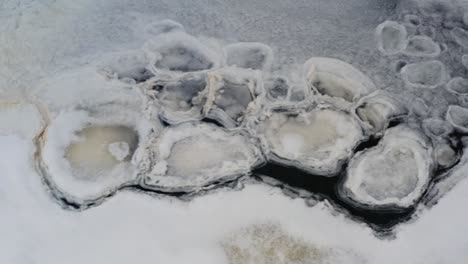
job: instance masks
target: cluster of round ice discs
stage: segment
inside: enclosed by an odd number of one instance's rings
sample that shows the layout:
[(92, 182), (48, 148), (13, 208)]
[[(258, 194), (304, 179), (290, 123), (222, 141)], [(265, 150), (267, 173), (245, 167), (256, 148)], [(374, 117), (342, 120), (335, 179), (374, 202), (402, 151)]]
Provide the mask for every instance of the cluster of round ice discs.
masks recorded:
[[(39, 167), (53, 194), (67, 202), (85, 206), (98, 202), (121, 188), (130, 187), (166, 194), (192, 194), (237, 180), (269, 162), (299, 169), (314, 177), (340, 177), (338, 192), (342, 198), (355, 206), (366, 208), (408, 208), (417, 203), (437, 172), (451, 170), (460, 159), (459, 136), (468, 132), (468, 110), (457, 106), (450, 107), (446, 119), (428, 120), (419, 126), (406, 123), (408, 109), (391, 95), (377, 88), (371, 79), (350, 64), (333, 58), (313, 57), (287, 77), (272, 72), (273, 51), (262, 43), (238, 43), (221, 46), (210, 39), (194, 37), (186, 33), (180, 25), (169, 20), (148, 26), (147, 33), (154, 35), (141, 49), (116, 53), (100, 63), (92, 82), (85, 81), (82, 75), (66, 75), (50, 85), (63, 85), (63, 78), (77, 86), (93, 85), (104, 92), (91, 95), (82, 92), (83, 99), (72, 109), (50, 109), (52, 117), (45, 134), (41, 137)], [(440, 47), (426, 37), (407, 38), (404, 27), (395, 22), (385, 22), (377, 28), (378, 48), (385, 53), (411, 52), (417, 56), (435, 57)], [(435, 60), (402, 67), (402, 78), (411, 86), (429, 88), (435, 87), (447, 78), (443, 65)], [(106, 103), (93, 103), (95, 95), (108, 97)], [(452, 81), (453, 90), (462, 89), (461, 81)]]

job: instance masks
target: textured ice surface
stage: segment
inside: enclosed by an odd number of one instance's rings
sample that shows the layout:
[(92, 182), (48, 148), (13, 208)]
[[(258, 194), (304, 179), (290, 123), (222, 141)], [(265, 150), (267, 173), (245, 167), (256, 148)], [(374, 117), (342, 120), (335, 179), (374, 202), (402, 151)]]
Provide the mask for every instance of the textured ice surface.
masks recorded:
[(456, 43), (465, 48), (468, 48), (468, 31), (460, 27), (453, 28), (451, 32), (452, 36), (456, 42)]
[(468, 133), (468, 109), (460, 106), (454, 105), (450, 105), (448, 108), (446, 115), (446, 119), (450, 122), (457, 131), (464, 134)]
[(234, 127), (240, 124), (244, 119), (247, 112), (255, 110), (255, 99), (264, 93), (263, 88), (260, 84), (259, 76), (256, 72), (235, 68), (227, 68), (210, 73), (209, 79), (210, 91), (208, 102), (207, 116), (219, 122), (226, 127)]
[(446, 82), (448, 77), (445, 66), (442, 62), (435, 60), (429, 61), (409, 64), (403, 67), (401, 71), (401, 75), (403, 79), (408, 87), (419, 88), (425, 88), (432, 89), (438, 87)]
[(459, 161), (460, 157), (460, 153), (455, 150), (448, 141), (444, 140), (443, 140), (436, 142), (434, 145), (434, 150), (433, 154), (435, 162), (437, 163), (439, 169), (446, 169), (451, 167), (456, 164), (455, 163)]
[(455, 77), (449, 81), (446, 87), (450, 92), (461, 95), (467, 95), (468, 93), (468, 79), (461, 77)]
[(258, 130), (262, 137), (264, 137), (269, 159), (275, 162), (290, 166), (294, 166), (313, 174), (327, 176), (334, 176), (339, 173), (343, 164), (351, 155), (353, 150), (358, 143), (364, 139), (363, 132), (357, 120), (352, 116), (342, 111), (327, 107), (321, 107), (301, 112), (302, 111), (274, 111), (268, 114), (265, 121), (259, 125)]
[(467, 69), (468, 69), (468, 55), (464, 54), (466, 55), (462, 55), (461, 60), (463, 66)]
[[(122, 161), (129, 156), (130, 152), (130, 147), (128, 141), (119, 141), (111, 143), (108, 146), (108, 152), (118, 161)], [(122, 129), (125, 130), (127, 129)]]
[(107, 106), (97, 107), (87, 110), (78, 110), (62, 111), (52, 120), (40, 142), (42, 146), (39, 165), (44, 176), (55, 195), (79, 204), (85, 204), (103, 198), (122, 186), (136, 182), (137, 171), (136, 166), (132, 162), (132, 158), (141, 138), (145, 137), (151, 127), (134, 112), (118, 105)]
[(167, 128), (156, 138), (145, 144), (147, 150), (146, 154), (151, 161), (151, 166), (143, 171), (142, 185), (149, 189), (173, 192), (188, 192), (200, 190), (212, 183), (232, 180), (240, 176), (248, 174), (255, 165), (263, 160), (253, 141), (252, 142), (243, 131), (229, 131), (211, 124), (195, 123), (185, 123)]
[(354, 102), (363, 96), (370, 93), (376, 89), (372, 81), (360, 71), (353, 66), (345, 62), (333, 58), (313, 57), (306, 62), (304, 66), (307, 82), (322, 95), (343, 99), (348, 102)]
[(208, 43), (204, 43), (198, 39), (185, 33), (177, 31), (159, 35), (145, 43), (144, 50), (148, 52), (152, 59), (152, 65), (155, 72), (162, 71), (191, 72), (205, 70), (217, 67), (220, 63), (221, 58), (219, 56)]
[(397, 126), (386, 131), (382, 141), (376, 146), (358, 153), (350, 160), (347, 173), (344, 181), (341, 187), (341, 194), (345, 199), (349, 199), (359, 206), (383, 206), (410, 207), (420, 198), (432, 175), (434, 166), (432, 160), (432, 146), (420, 133), (404, 126)]
[(204, 113), (204, 109), (207, 102), (208, 94), (208, 75), (205, 73), (189, 73), (178, 76), (165, 77), (165, 76), (153, 78), (143, 85), (143, 92), (147, 97), (147, 105), (150, 111), (156, 111), (159, 116), (165, 121), (171, 124), (176, 124), (185, 121), (202, 119)]
[(148, 57), (143, 51), (139, 50), (129, 50), (131, 51), (119, 52), (121, 53), (108, 54), (109, 58), (104, 62), (102, 64), (100, 71), (108, 77), (111, 78), (117, 78), (125, 81), (132, 82), (141, 82), (147, 80), (153, 76), (148, 69), (150, 62)]
[(367, 124), (370, 128), (371, 132), (375, 134), (379, 134), (383, 133), (391, 121), (401, 117), (408, 113), (406, 107), (400, 103), (394, 98), (390, 95), (382, 92), (378, 92), (363, 98), (358, 104), (355, 111), (360, 120)]
[(177, 31), (184, 31), (184, 27), (179, 23), (169, 19), (165, 19), (160, 21), (149, 23), (149, 24), (145, 26), (144, 30), (145, 34), (149, 37), (153, 37), (156, 36), (160, 34), (172, 32)]
[(273, 77), (264, 81), (264, 85), (267, 98), (273, 101), (280, 100), (286, 100), (290, 88), (287, 79), (283, 77)]
[[(187, 27), (187, 32), (225, 39), (230, 43), (237, 41), (260, 41), (274, 47), (281, 68), (293, 63), (302, 64), (305, 58), (312, 56), (333, 56), (350, 63), (367, 74), (379, 88), (398, 94), (400, 100), (412, 106), (416, 98), (423, 98), (428, 111), (410, 120), (417, 127), (420, 118), (440, 116), (448, 105), (461, 103), (463, 99), (442, 89), (424, 90), (404, 89), (399, 76), (394, 70), (394, 58), (401, 55), (383, 57), (378, 54), (373, 37), (375, 27), (384, 20), (397, 20), (409, 11), (421, 17), (421, 24), (414, 33), (429, 36), (444, 48), (440, 58), (451, 75), (465, 77), (465, 70), (460, 63), (462, 48), (451, 39), (450, 27), (464, 27), (461, 8), (453, 12), (452, 6), (459, 0), (389, 1), (380, 0), (298, 1), (292, 4), (281, 1), (165, 1), (73, 1), (24, 1), (8, 0), (0, 7), (0, 55), (2, 63), (0, 70), (0, 94), (4, 92), (28, 96), (34, 94), (48, 106), (53, 118), (57, 108), (94, 105), (97, 101), (103, 103), (129, 101), (138, 102), (135, 91), (127, 85), (90, 84), (85, 75), (75, 78), (60, 71), (87, 65), (93, 56), (109, 51), (140, 48), (142, 39), (151, 34), (143, 34), (148, 22), (167, 17), (179, 21)], [(33, 146), (15, 137), (8, 136), (1, 139), (0, 166), (3, 174), (0, 178), (1, 248), (6, 249), (0, 255), (1, 263), (79, 263), (102, 262), (123, 263), (136, 262), (185, 263), (228, 263), (219, 242), (225, 234), (244, 226), (269, 220), (278, 221), (288, 234), (328, 248), (351, 248), (368, 258), (367, 263), (465, 263), (466, 226), (467, 218), (462, 208), (467, 202), (466, 182), (460, 182), (466, 175), (466, 166), (457, 166), (456, 173), (446, 175), (447, 181), (436, 181), (437, 200), (456, 184), (456, 188), (429, 211), (422, 202), (414, 220), (397, 228), (397, 235), (391, 240), (376, 239), (365, 225), (350, 221), (325, 201), (307, 208), (301, 199), (288, 199), (276, 189), (247, 183), (244, 190), (237, 192), (216, 192), (184, 204), (171, 198), (155, 199), (139, 193), (124, 190), (104, 204), (78, 214), (65, 211), (52, 203), (40, 183), (41, 179), (30, 166)], [(49, 79), (53, 74), (70, 81), (48, 89), (43, 87), (37, 92), (31, 92), (43, 76)], [(306, 97), (300, 89), (295, 89), (290, 98), (301, 100)], [(400, 8), (409, 2), (415, 2), (416, 9)], [(418, 9), (432, 3), (429, 14)], [(418, 62), (418, 58), (404, 58), (407, 63)], [(288, 80), (289, 87), (295, 87), (293, 81)], [(459, 15), (454, 20), (451, 13)]]
[(227, 65), (235, 66), (243, 68), (258, 70), (269, 70), (271, 66), (273, 58), (273, 52), (271, 48), (266, 45), (262, 43), (236, 43), (225, 46), (225, 50), (226, 54)]
[(376, 32), (376, 36), (377, 46), (379, 51), (386, 55), (393, 55), (398, 53), (402, 51), (406, 48), (407, 42), (407, 32), (405, 27), (397, 22), (393, 21), (386, 21), (377, 26)]
[(425, 36), (414, 36), (410, 38), (409, 38), (407, 46), (404, 53), (410, 56), (425, 57), (435, 57), (439, 56), (441, 51), (440, 46), (429, 37)]
[(426, 135), (432, 138), (439, 139), (447, 137), (447, 136), (453, 132), (453, 128), (451, 124), (445, 120), (437, 118), (428, 118), (423, 120), (422, 126), (424, 131)]

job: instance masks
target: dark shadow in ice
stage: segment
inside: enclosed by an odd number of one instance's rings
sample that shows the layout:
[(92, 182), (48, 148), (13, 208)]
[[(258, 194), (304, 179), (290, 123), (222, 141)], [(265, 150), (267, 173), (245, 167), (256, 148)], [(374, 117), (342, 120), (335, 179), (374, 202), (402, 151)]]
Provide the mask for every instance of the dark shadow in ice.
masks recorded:
[[(253, 175), (261, 175), (273, 178), (283, 183), (278, 187), (285, 188), (301, 189), (314, 194), (320, 199), (325, 199), (355, 219), (363, 222), (367, 224), (377, 232), (384, 234), (391, 231), (393, 227), (402, 222), (409, 220), (415, 208), (409, 208), (401, 210), (396, 210), (390, 207), (386, 208), (379, 208), (379, 210), (368, 210), (355, 207), (340, 198), (338, 195), (337, 185), (339, 184), (341, 176), (337, 177), (323, 177), (309, 174), (301, 170), (292, 167), (271, 163), (253, 171)], [(311, 193), (311, 198), (315, 197)]]

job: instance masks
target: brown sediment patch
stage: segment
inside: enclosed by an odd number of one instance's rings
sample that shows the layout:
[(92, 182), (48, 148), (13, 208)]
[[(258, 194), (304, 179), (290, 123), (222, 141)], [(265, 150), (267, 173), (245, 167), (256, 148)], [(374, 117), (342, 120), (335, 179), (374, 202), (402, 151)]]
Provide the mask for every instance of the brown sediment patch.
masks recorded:
[(296, 237), (283, 230), (280, 225), (273, 223), (265, 223), (261, 224), (255, 224), (242, 229), (238, 232), (231, 235), (221, 242), (222, 247), (230, 264), (248, 264), (252, 263), (261, 264), (314, 264), (337, 263), (346, 263), (339, 260), (346, 259), (347, 263), (367, 263), (364, 259), (351, 251), (338, 248), (329, 248), (312, 244), (299, 237)]

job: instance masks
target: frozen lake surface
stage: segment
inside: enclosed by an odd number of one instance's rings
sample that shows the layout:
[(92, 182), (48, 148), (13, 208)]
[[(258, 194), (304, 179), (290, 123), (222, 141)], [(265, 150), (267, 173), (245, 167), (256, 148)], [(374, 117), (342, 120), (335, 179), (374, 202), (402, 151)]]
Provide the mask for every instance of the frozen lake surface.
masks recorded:
[(42, 263), (260, 263), (465, 263), (468, 256), (468, 215), (463, 208), (468, 200), (468, 151), (468, 66), (468, 2), (461, 0), (368, 0), (267, 1), (253, 0), (237, 2), (197, 1), (41, 1), (6, 0), (0, 4), (0, 216), (0, 262), (17, 264)]

